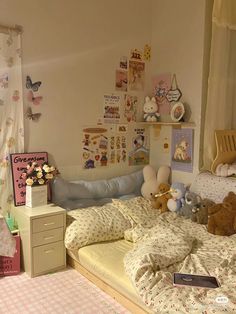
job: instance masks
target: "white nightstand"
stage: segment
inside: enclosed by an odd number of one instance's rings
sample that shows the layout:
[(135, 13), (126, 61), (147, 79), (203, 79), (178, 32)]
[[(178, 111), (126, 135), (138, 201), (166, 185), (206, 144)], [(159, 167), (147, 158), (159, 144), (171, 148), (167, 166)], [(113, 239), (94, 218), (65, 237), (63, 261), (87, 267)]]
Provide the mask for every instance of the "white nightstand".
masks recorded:
[(21, 251), (21, 257), (22, 265), (26, 273), (33, 277), (63, 268), (66, 266), (66, 251), (64, 243), (64, 238), (66, 223), (66, 211), (63, 209), (52, 204), (39, 207), (31, 208), (24, 206), (12, 207), (12, 214), (16, 221), (20, 232), (22, 250)]

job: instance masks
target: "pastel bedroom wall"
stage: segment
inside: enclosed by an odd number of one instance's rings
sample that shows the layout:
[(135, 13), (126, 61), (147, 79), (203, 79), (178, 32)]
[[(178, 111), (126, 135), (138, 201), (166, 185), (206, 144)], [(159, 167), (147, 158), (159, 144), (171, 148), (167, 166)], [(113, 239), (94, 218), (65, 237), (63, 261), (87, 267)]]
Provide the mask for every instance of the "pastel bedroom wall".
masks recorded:
[[(49, 0), (20, 0), (2, 0), (0, 4), (0, 23), (7, 25), (20, 24), (23, 28), (22, 42), (23, 52), (23, 82), (25, 82), (26, 75), (30, 75), (33, 81), (43, 81), (39, 92), (44, 98), (39, 106), (32, 106), (34, 112), (42, 112), (39, 122), (25, 120), (25, 150), (30, 152), (41, 151), (48, 151), (51, 162), (57, 165), (63, 177), (68, 179), (109, 177), (135, 171), (138, 167), (126, 165), (122, 167), (118, 166), (101, 167), (94, 170), (81, 170), (82, 126), (96, 124), (103, 113), (103, 95), (107, 93), (115, 93), (115, 71), (118, 67), (121, 56), (130, 56), (131, 49), (135, 48), (142, 49), (146, 43), (150, 44), (151, 34), (151, 1), (135, 0), (123, 0), (119, 1), (111, 0)], [(145, 92), (138, 92), (138, 97), (142, 102)], [(25, 96), (25, 107), (29, 104)], [(146, 76), (149, 76), (147, 64)], [(24, 85), (25, 95), (27, 91)]]
[[(151, 65), (151, 77), (163, 73), (175, 73), (177, 77), (178, 85), (183, 94), (181, 100), (189, 106), (191, 112), (190, 121), (195, 122), (194, 133), (194, 148), (193, 173), (178, 171), (172, 171), (172, 181), (180, 181), (188, 184), (199, 171), (200, 137), (200, 133), (203, 116), (203, 110), (206, 100), (206, 95), (208, 71), (209, 50), (210, 46), (211, 15), (213, 0), (180, 0), (176, 1), (168, 0), (152, 0), (152, 51), (153, 57)], [(167, 140), (171, 146), (171, 139), (172, 127), (162, 127), (160, 135), (152, 128), (151, 164), (157, 168), (162, 164), (171, 164), (171, 157), (170, 153), (165, 153), (163, 147), (163, 143)]]
[[(22, 0), (1, 0), (0, 5), (0, 23), (7, 25), (20, 24), (23, 28), (22, 44), (23, 50), (23, 82), (27, 75), (31, 75), (33, 81), (41, 80), (40, 94), (44, 97), (40, 107), (33, 106), (34, 112), (40, 111), (42, 115), (38, 124), (25, 119), (25, 151), (48, 151), (51, 162), (57, 165), (63, 177), (67, 179), (87, 178), (92, 179), (114, 176), (132, 172), (140, 168), (126, 165), (121, 167), (114, 165), (93, 170), (83, 170), (81, 166), (81, 156), (82, 126), (96, 124), (102, 116), (104, 93), (114, 93), (115, 70), (118, 66), (119, 60), (122, 55), (129, 55), (131, 48), (142, 49), (147, 42), (152, 46), (152, 58), (146, 69), (146, 85), (144, 91), (138, 93), (140, 104), (146, 94), (151, 94), (151, 77), (156, 74), (169, 71), (177, 74), (179, 84), (183, 93), (183, 99), (191, 106), (192, 114), (191, 120), (196, 123), (194, 153), (194, 174), (173, 172), (173, 179), (190, 182), (193, 175), (198, 171), (200, 140), (201, 108), (203, 100), (203, 81), (207, 67), (203, 69), (205, 57), (205, 30), (210, 25), (205, 25), (206, 3), (210, 0), (164, 0), (122, 0), (118, 2), (114, 0), (67, 0), (42, 0), (38, 1)], [(156, 167), (164, 163), (170, 165), (170, 156), (162, 152), (161, 145), (164, 137), (170, 137), (171, 128), (163, 127), (160, 135), (156, 137), (151, 127), (151, 164)], [(29, 103), (25, 96), (25, 109)]]

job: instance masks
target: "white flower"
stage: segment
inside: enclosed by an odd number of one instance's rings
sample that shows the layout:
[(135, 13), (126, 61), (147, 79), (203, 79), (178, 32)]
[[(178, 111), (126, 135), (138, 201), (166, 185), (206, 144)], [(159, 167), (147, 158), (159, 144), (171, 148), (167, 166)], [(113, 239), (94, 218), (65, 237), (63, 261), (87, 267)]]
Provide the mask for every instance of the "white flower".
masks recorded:
[(55, 170), (55, 167), (53, 166), (51, 166), (50, 169), (51, 172)]
[(48, 172), (45, 176), (46, 180), (47, 178), (48, 180), (53, 178), (53, 174), (49, 173)]
[(32, 186), (34, 182), (31, 178), (27, 178), (29, 179), (26, 179), (26, 184), (30, 186)]
[(42, 178), (43, 177), (43, 173), (42, 172), (38, 172), (37, 174), (37, 178)]
[(37, 162), (32, 162), (32, 166), (34, 167), (37, 166)]
[(50, 172), (50, 167), (49, 166), (45, 164), (43, 167), (43, 169), (46, 173)]
[(39, 179), (38, 182), (41, 186), (42, 185), (45, 183), (44, 179)]
[(41, 167), (37, 167), (34, 169), (38, 172), (42, 172), (42, 168)]

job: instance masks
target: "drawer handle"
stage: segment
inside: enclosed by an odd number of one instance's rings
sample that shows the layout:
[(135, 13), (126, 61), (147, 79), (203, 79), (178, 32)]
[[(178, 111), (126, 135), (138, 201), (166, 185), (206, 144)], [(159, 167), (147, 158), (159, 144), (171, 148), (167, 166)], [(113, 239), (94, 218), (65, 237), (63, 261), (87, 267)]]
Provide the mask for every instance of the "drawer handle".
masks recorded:
[(44, 240), (49, 240), (54, 238), (54, 236), (50, 236), (48, 237), (44, 237)]
[(54, 223), (56, 222), (51, 222), (49, 223), (44, 223), (44, 226), (48, 226), (56, 224)]
[(48, 254), (53, 252), (54, 250), (55, 249), (52, 249), (44, 251), (45, 254)]

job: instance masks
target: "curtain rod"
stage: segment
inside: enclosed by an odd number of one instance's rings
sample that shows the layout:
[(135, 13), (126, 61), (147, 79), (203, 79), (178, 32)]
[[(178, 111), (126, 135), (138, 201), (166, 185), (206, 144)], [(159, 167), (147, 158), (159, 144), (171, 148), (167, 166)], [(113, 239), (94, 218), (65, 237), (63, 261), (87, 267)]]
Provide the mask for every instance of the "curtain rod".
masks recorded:
[(23, 27), (19, 25), (15, 25), (14, 27), (10, 26), (0, 25), (0, 32), (7, 33), (9, 33), (9, 31), (14, 31), (18, 33), (19, 34), (23, 33)]

